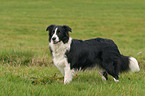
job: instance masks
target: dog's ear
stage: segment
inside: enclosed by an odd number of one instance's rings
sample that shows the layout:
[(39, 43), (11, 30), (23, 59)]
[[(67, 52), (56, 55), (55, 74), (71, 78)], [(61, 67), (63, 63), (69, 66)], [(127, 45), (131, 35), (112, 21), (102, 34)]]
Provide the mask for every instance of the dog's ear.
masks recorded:
[(49, 26), (46, 28), (46, 32), (47, 31), (51, 32), (56, 25), (53, 24)]
[(69, 26), (65, 25), (63, 25), (63, 27), (68, 33), (69, 31), (72, 32), (72, 30)]

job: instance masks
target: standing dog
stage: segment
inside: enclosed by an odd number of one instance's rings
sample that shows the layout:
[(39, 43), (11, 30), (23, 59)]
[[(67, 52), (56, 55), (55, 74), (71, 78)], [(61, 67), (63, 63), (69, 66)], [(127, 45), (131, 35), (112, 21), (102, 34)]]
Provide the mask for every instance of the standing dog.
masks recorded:
[(108, 74), (114, 77), (114, 81), (118, 82), (119, 81), (119, 77), (118, 76), (119, 72), (122, 72), (130, 70), (133, 72), (139, 71), (140, 69), (137, 61), (135, 58), (127, 56), (123, 56), (119, 51), (117, 46), (112, 40), (108, 39), (99, 38), (86, 40), (85, 41), (74, 39), (73, 39), (69, 36), (69, 32), (71, 32), (72, 31), (70, 27), (66, 25), (60, 26), (55, 25), (51, 25), (47, 27), (46, 31), (49, 31), (49, 46), (53, 56), (53, 60), (54, 64), (61, 72), (64, 76), (64, 84), (69, 83), (71, 80), (72, 82), (73, 73), (79, 70), (84, 70), (88, 68), (92, 68), (95, 67), (102, 76), (102, 79), (107, 80), (108, 78), (107, 76)]

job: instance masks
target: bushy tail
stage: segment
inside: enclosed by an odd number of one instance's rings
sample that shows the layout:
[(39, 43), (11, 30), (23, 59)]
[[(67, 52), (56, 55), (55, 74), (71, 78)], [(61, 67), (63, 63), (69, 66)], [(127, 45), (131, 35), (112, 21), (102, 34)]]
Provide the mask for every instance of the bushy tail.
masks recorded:
[(137, 61), (134, 57), (129, 57), (129, 68), (132, 72), (136, 72), (141, 70), (140, 69)]
[(121, 60), (120, 64), (121, 62), (120, 67), (120, 72), (130, 71), (135, 72), (140, 71), (140, 69), (137, 61), (134, 57), (130, 57), (121, 55), (121, 59), (119, 60)]

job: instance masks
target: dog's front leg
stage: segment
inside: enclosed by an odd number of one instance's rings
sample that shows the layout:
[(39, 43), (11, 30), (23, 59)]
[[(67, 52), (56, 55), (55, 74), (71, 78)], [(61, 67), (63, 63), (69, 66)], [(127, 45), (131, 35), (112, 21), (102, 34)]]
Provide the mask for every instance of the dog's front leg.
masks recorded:
[(71, 82), (72, 80), (72, 72), (70, 68), (70, 64), (66, 64), (66, 67), (64, 69), (65, 73), (64, 78), (64, 84), (67, 84)]

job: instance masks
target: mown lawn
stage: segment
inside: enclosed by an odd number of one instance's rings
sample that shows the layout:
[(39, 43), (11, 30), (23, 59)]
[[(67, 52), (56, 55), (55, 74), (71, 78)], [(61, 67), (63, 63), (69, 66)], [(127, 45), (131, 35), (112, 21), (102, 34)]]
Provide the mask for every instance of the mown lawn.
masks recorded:
[[(1, 0), (0, 3), (0, 96), (97, 96), (144, 96), (145, 94), (145, 29), (145, 1), (141, 0), (70, 0), (59, 0), (55, 1), (51, 0)], [(52, 57), (49, 51), (48, 46), (48, 33), (45, 31), (47, 26), (51, 24), (62, 25), (69, 25), (72, 29), (71, 37), (77, 39), (87, 39), (99, 37), (113, 39), (118, 46), (122, 54), (135, 57), (138, 60), (141, 71), (136, 73), (126, 73), (120, 74), (120, 82), (115, 83), (110, 75), (108, 82), (103, 82), (100, 76), (96, 70), (82, 72), (78, 73), (70, 84), (64, 85), (61, 80), (48, 81), (42, 82), (41, 80), (51, 77), (56, 73), (58, 78), (62, 76), (58, 69), (54, 67), (52, 61)], [(31, 83), (35, 80), (38, 80), (37, 84)]]

